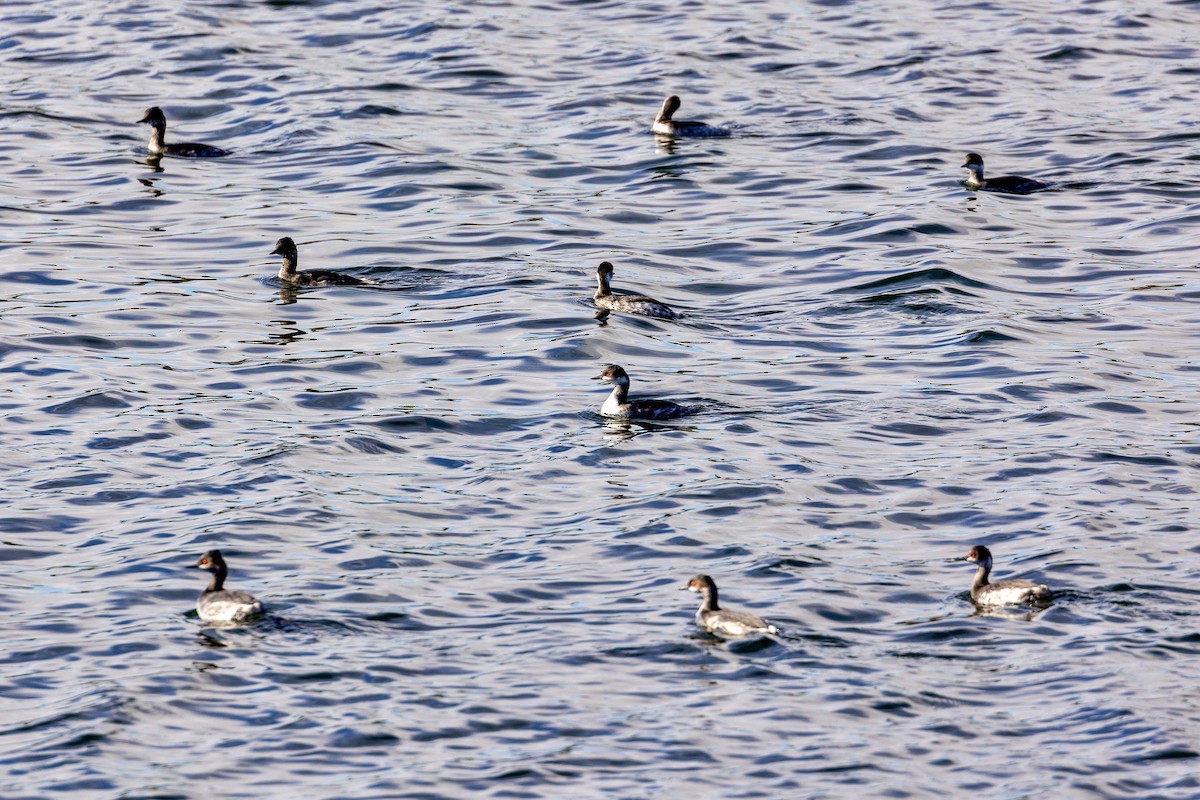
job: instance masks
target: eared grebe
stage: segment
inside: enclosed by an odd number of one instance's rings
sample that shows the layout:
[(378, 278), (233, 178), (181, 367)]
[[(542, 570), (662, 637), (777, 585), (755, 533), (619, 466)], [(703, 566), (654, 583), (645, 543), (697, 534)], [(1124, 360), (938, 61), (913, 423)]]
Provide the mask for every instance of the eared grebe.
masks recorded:
[(1030, 178), (1019, 176), (1004, 176), (988, 179), (984, 179), (984, 165), (982, 157), (975, 153), (968, 153), (962, 166), (968, 169), (968, 174), (963, 183), (970, 189), (1015, 194), (1028, 194), (1049, 188), (1048, 184)]
[(640, 399), (629, 401), (628, 396), (630, 381), (629, 376), (621, 366), (609, 365), (596, 378), (614, 385), (612, 392), (601, 407), (600, 413), (605, 416), (622, 418), (655, 419), (670, 419), (694, 413), (699, 409), (659, 399)]
[(663, 136), (712, 138), (717, 137), (726, 137), (731, 135), (729, 130), (712, 126), (702, 122), (694, 121), (676, 121), (672, 119), (674, 113), (679, 109), (681, 102), (679, 97), (672, 95), (665, 100), (652, 126), (652, 131)]
[(595, 306), (602, 309), (669, 319), (677, 318), (681, 315), (666, 305), (650, 297), (638, 295), (613, 294), (610, 287), (610, 282), (614, 272), (614, 267), (610, 262), (604, 261), (597, 268), (598, 288), (594, 295)]
[(223, 586), (228, 570), (220, 550), (210, 550), (201, 557), (196, 566), (213, 574), (207, 589), (198, 597), (196, 608), (201, 620), (208, 622), (245, 622), (262, 615), (265, 609), (261, 602), (245, 592), (225, 590)]
[(147, 109), (144, 116), (139, 123), (150, 123), (152, 129), (149, 144), (150, 153), (155, 156), (169, 155), (170, 156), (196, 158), (220, 157), (229, 156), (230, 152), (214, 146), (204, 144), (190, 143), (166, 144), (164, 140), (166, 129), (166, 122), (165, 115), (158, 106)]
[(679, 588), (699, 593), (703, 599), (696, 613), (696, 622), (711, 633), (729, 636), (744, 636), (757, 633), (778, 634), (778, 629), (760, 617), (749, 613), (720, 609), (718, 602), (718, 590), (712, 578), (706, 575), (695, 575), (687, 585)]
[(987, 547), (976, 544), (963, 559), (977, 564), (977, 571), (971, 586), (971, 597), (976, 604), (984, 606), (994, 606), (1014, 604), (1046, 602), (1051, 599), (1051, 593), (1047, 586), (1021, 579), (1011, 579), (989, 584), (989, 575), (993, 564), (992, 555)]
[(271, 255), (280, 255), (283, 259), (278, 275), (279, 280), (285, 283), (303, 286), (357, 286), (374, 285), (373, 281), (331, 271), (297, 271), (298, 253), (296, 245), (290, 237), (282, 237), (276, 243)]

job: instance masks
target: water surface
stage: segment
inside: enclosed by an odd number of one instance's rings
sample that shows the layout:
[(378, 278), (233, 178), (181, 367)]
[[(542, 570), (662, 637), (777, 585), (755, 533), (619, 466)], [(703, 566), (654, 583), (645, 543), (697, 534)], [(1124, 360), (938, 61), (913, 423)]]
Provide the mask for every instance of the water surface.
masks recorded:
[[(1190, 518), (1197, 504), (1196, 226), (1200, 221), (1195, 4), (786, 3), (510, 2), (448, 4), (343, 2), (49, 3), (0, 9), (0, 61), (9, 91), (0, 112), (0, 309), (6, 456), (0, 605), (7, 619), (0, 724), (5, 798), (696, 798), (797, 797), (1195, 798), (1199, 793), (1198, 549)], [(966, 597), (971, 568), (950, 561), (976, 542), (995, 551), (998, 575), (1038, 578), (1062, 592), (1047, 611), (976, 614)], [(235, 585), (265, 599), (273, 617), (251, 628), (206, 630), (191, 611), (205, 576), (188, 568), (210, 547), (225, 551)], [(693, 626), (694, 596), (676, 590), (695, 572), (713, 574), (728, 605), (763, 614), (785, 630), (777, 639), (716, 642)], [(705, 403), (704, 413), (672, 424), (604, 423), (597, 372), (615, 361), (633, 376), (634, 393)], [(689, 312), (681, 321), (593, 316), (594, 267), (603, 259), (616, 264), (615, 288), (648, 293)], [(342, 268), (381, 286), (292, 292), (275, 282), (274, 240), (296, 238), (303, 268)], [(1056, 182), (1057, 190), (1023, 198), (966, 192), (958, 165), (967, 149), (984, 153), (990, 173), (1017, 172)], [(164, 107), (170, 140), (210, 142), (236, 151), (230, 159), (146, 161), (144, 108)], [(732, 139), (661, 143), (647, 129), (667, 94), (683, 96), (682, 116), (734, 127)]]

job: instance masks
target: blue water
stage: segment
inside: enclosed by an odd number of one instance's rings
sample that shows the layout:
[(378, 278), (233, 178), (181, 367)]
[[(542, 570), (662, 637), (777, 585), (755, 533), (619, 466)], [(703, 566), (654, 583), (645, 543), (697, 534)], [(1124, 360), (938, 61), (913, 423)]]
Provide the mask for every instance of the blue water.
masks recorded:
[[(1196, 4), (1031, 4), (508, 2), (449, 4), (341, 2), (47, 3), (0, 7), (0, 67), (8, 90), (0, 111), (0, 390), (8, 466), (2, 487), (0, 798), (31, 798), (887, 798), (1200, 798), (1197, 493), (1200, 164)], [(214, 546), (231, 562), (230, 585), (262, 597), (272, 617), (250, 628), (209, 629), (192, 610), (206, 576), (190, 567)], [(967, 597), (972, 567), (956, 560), (978, 542), (996, 553), (996, 577), (1033, 577), (1059, 592), (1050, 608), (977, 614)], [(609, 423), (597, 414), (608, 388), (592, 379), (608, 362), (625, 366), (636, 394), (702, 404), (703, 413), (666, 424)], [(715, 577), (726, 605), (767, 616), (783, 635), (722, 643), (694, 626), (695, 596), (677, 589), (699, 571)], [(687, 312), (678, 322), (593, 313), (595, 266), (616, 264), (615, 288), (648, 294)], [(276, 238), (296, 238), (302, 269), (338, 268), (380, 286), (293, 291), (276, 282)], [(963, 152), (982, 152), (990, 174), (1021, 173), (1056, 185), (1028, 198), (969, 192), (958, 183)], [(147, 160), (144, 109), (163, 106), (170, 141), (201, 141), (234, 150), (227, 160)], [(731, 139), (660, 141), (647, 131), (664, 96), (682, 96), (681, 117), (733, 128)]]

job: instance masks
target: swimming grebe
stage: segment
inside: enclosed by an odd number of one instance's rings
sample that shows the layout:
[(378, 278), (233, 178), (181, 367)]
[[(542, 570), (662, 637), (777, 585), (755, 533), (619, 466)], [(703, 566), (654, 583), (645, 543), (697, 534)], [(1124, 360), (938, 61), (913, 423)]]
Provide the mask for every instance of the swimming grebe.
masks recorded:
[(669, 319), (677, 318), (682, 315), (666, 305), (650, 297), (639, 295), (618, 295), (611, 293), (610, 282), (614, 272), (614, 267), (610, 262), (604, 261), (597, 268), (598, 288), (594, 295), (595, 306), (602, 309)]
[(665, 100), (652, 126), (652, 132), (665, 136), (709, 138), (726, 137), (731, 135), (729, 130), (712, 126), (702, 122), (694, 121), (676, 121), (672, 119), (674, 113), (679, 109), (681, 102), (679, 97), (672, 95)]
[(144, 116), (139, 123), (150, 123), (152, 129), (149, 145), (150, 153), (155, 156), (169, 155), (179, 157), (199, 158), (212, 157), (222, 157), (230, 155), (229, 151), (210, 145), (194, 143), (165, 144), (164, 140), (166, 128), (166, 122), (165, 115), (158, 106), (147, 109)]
[(1009, 579), (989, 584), (989, 577), (993, 562), (992, 555), (987, 547), (980, 545), (972, 547), (963, 560), (978, 564), (977, 571), (971, 586), (971, 596), (974, 602), (983, 606), (995, 606), (1013, 604), (1046, 602), (1051, 599), (1052, 594), (1047, 586), (1021, 579)]
[(963, 165), (968, 171), (968, 176), (964, 179), (964, 183), (969, 189), (1014, 194), (1027, 194), (1049, 188), (1049, 185), (1037, 180), (1021, 176), (1004, 176), (988, 179), (984, 179), (984, 165), (982, 157), (975, 153), (967, 153)]
[(600, 413), (605, 416), (629, 419), (633, 418), (644, 419), (669, 419), (695, 413), (698, 408), (680, 405), (669, 401), (656, 399), (640, 399), (629, 401), (628, 396), (630, 381), (629, 376), (621, 366), (609, 365), (596, 378), (614, 385), (612, 392), (602, 405)]
[(679, 588), (699, 593), (703, 599), (696, 613), (696, 622), (711, 633), (729, 636), (744, 636), (757, 633), (778, 634), (778, 628), (754, 614), (720, 609), (718, 602), (718, 590), (712, 578), (706, 575), (695, 575), (687, 585)]
[(297, 271), (298, 253), (296, 245), (290, 237), (282, 237), (276, 243), (271, 255), (280, 255), (283, 259), (278, 275), (279, 281), (302, 286), (358, 286), (375, 285), (373, 281), (331, 271)]
[(265, 613), (261, 602), (245, 592), (225, 590), (223, 585), (228, 573), (228, 568), (219, 550), (210, 550), (201, 557), (195, 567), (213, 573), (207, 589), (198, 597), (196, 608), (201, 620), (211, 622), (246, 622)]

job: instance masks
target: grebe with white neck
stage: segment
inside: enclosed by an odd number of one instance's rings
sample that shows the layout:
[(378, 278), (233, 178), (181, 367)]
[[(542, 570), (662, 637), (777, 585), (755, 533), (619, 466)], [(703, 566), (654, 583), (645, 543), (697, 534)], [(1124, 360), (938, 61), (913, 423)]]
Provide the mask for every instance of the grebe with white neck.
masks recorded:
[(597, 277), (598, 287), (594, 295), (594, 303), (600, 309), (668, 319), (674, 319), (683, 316), (663, 303), (647, 296), (640, 295), (614, 294), (609, 286), (614, 272), (614, 267), (610, 262), (604, 261), (597, 267)]
[(673, 115), (680, 107), (681, 101), (678, 96), (672, 95), (665, 100), (652, 126), (652, 131), (656, 134), (673, 137), (714, 138), (731, 136), (731, 132), (727, 129), (716, 127), (697, 121), (678, 121), (673, 119)]
[(987, 179), (984, 176), (984, 165), (982, 157), (976, 153), (967, 153), (962, 166), (968, 170), (968, 174), (963, 182), (969, 189), (1014, 194), (1027, 194), (1050, 188), (1048, 184), (1031, 178), (1010, 175)]
[(671, 419), (695, 413), (700, 409), (693, 406), (684, 406), (670, 401), (658, 399), (642, 399), (630, 400), (628, 396), (630, 384), (629, 376), (621, 366), (609, 365), (596, 378), (614, 386), (612, 392), (602, 405), (600, 412), (603, 416), (630, 419)]
[(750, 613), (721, 609), (718, 602), (718, 591), (715, 583), (709, 575), (696, 575), (681, 589), (699, 593), (702, 599), (701, 604), (695, 615), (697, 623), (711, 633), (726, 636), (745, 636), (753, 634), (776, 634), (780, 632), (777, 627), (758, 616)]
[(298, 252), (295, 242), (289, 237), (282, 237), (276, 243), (271, 255), (280, 255), (283, 259), (278, 275), (279, 280), (284, 283), (302, 286), (363, 286), (376, 285), (373, 281), (332, 271), (319, 270), (309, 271), (297, 271)]
[(151, 127), (151, 134), (148, 147), (150, 152), (153, 156), (161, 156), (165, 155), (189, 158), (211, 158), (229, 156), (230, 152), (221, 148), (206, 144), (192, 143), (173, 143), (168, 145), (165, 141), (166, 123), (165, 114), (158, 106), (148, 108), (139, 123), (149, 123)]
[(970, 591), (972, 599), (976, 604), (983, 606), (996, 606), (1016, 604), (1043, 603), (1051, 600), (1052, 594), (1047, 586), (1022, 579), (1009, 579), (990, 584), (989, 578), (993, 563), (992, 555), (989, 549), (981, 544), (972, 547), (963, 560), (977, 564), (977, 569)]
[(196, 609), (201, 620), (208, 622), (247, 622), (263, 615), (265, 611), (263, 604), (256, 598), (244, 592), (227, 590), (222, 587), (229, 571), (220, 550), (210, 550), (204, 554), (195, 567), (212, 573), (212, 577), (208, 586), (197, 600)]

